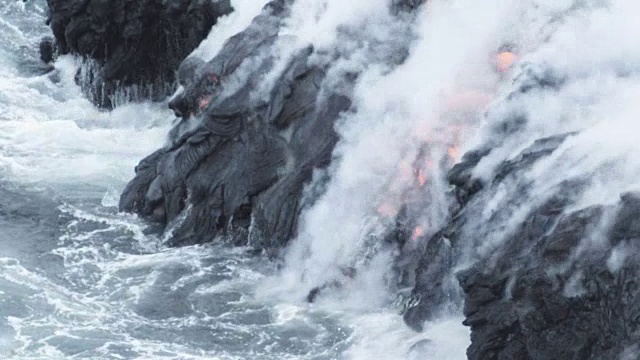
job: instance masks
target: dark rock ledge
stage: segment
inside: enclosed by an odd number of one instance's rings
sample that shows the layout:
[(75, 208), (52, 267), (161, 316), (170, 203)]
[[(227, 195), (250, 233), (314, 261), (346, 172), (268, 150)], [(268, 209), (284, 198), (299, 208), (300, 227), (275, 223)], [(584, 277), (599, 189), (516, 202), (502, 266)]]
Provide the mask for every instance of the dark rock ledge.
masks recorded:
[[(534, 185), (525, 173), (560, 147), (573, 133), (563, 134), (537, 140), (518, 156), (502, 163), (489, 181), (474, 178), (473, 173), (478, 164), (506, 139), (526, 129), (526, 117), (515, 115), (505, 119), (493, 128), (496, 140), (477, 150), (468, 152), (449, 174), (449, 181), (453, 186), (457, 205), (448, 225), (431, 238), (427, 239), (415, 275), (416, 280), (412, 295), (414, 305), (404, 313), (406, 323), (419, 331), (424, 321), (438, 317), (444, 309), (456, 304), (462, 307), (466, 319), (463, 323), (471, 328), (471, 345), (466, 352), (470, 359), (637, 359), (640, 340), (640, 249), (640, 193), (623, 193), (615, 205), (597, 205), (576, 209), (572, 206), (590, 184), (591, 174), (562, 181), (542, 197), (529, 197)], [(531, 91), (555, 91), (564, 84), (564, 78), (547, 74), (540, 76), (530, 73), (520, 79), (522, 86), (508, 98), (512, 99)], [(508, 202), (494, 209), (487, 221), (478, 219), (491, 201), (506, 188)], [(523, 208), (528, 209), (522, 221), (513, 221), (516, 211)], [(478, 250), (497, 238), (501, 240), (489, 251)], [(455, 272), (456, 266), (471, 263), (463, 270)], [(608, 168), (604, 165), (597, 172), (608, 172)]]
[[(47, 0), (49, 7), (49, 22), (55, 38), (55, 47), (58, 54), (73, 54), (83, 57), (86, 61), (76, 79), (88, 98), (99, 107), (109, 108), (128, 101), (163, 100), (175, 90), (175, 70), (183, 59), (194, 50), (207, 35), (219, 17), (229, 13), (233, 10), (228, 0)], [(45, 47), (45, 61), (53, 57), (50, 44)]]
[[(332, 67), (344, 54), (321, 51), (309, 47), (296, 50), (279, 73), (274, 73), (281, 49), (292, 47), (295, 39), (277, 36), (283, 20), (288, 15), (289, 1), (271, 1), (245, 30), (227, 40), (219, 54), (206, 64), (195, 58), (187, 58), (178, 69), (179, 80), (185, 90), (173, 96), (169, 104), (180, 120), (169, 135), (169, 144), (141, 161), (136, 168), (136, 175), (123, 192), (120, 203), (120, 210), (137, 213), (171, 230), (168, 245), (176, 246), (201, 243), (223, 238), (232, 243), (240, 245), (249, 244), (257, 248), (275, 252), (284, 247), (295, 234), (299, 215), (304, 204), (303, 190), (311, 181), (316, 171), (326, 168), (330, 164), (334, 147), (339, 138), (333, 126), (343, 113), (351, 111), (351, 89), (359, 73), (334, 71)], [(375, 52), (389, 67), (397, 66), (407, 55), (406, 43), (394, 47), (385, 45), (384, 50)], [(420, 2), (399, 2), (389, 9), (398, 16), (406, 17)], [(268, 76), (275, 77), (274, 85), (256, 97), (256, 92), (263, 88)], [(331, 86), (327, 80), (331, 71)]]

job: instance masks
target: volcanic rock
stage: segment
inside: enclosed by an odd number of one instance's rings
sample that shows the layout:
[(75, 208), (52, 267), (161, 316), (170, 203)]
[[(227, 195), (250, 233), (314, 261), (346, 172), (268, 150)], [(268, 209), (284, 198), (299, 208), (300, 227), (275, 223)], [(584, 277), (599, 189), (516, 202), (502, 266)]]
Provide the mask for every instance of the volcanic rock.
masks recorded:
[(264, 81), (264, 75), (273, 70), (276, 41), (284, 41), (277, 36), (283, 9), (276, 2), (268, 5), (246, 30), (229, 39), (216, 57), (206, 64), (190, 58), (181, 65), (178, 76), (185, 89), (170, 101), (170, 106), (183, 120), (172, 131), (169, 145), (146, 158), (136, 167), (136, 176), (121, 195), (120, 210), (136, 212), (172, 227), (172, 235), (168, 245), (183, 245), (207, 242), (221, 235), (227, 235), (228, 240), (236, 244), (245, 244), (252, 238), (255, 246), (262, 248), (279, 247), (294, 235), (304, 184), (311, 180), (314, 168), (325, 166), (330, 162), (332, 150), (338, 138), (332, 126), (340, 113), (349, 109), (351, 102), (346, 96), (329, 91), (322, 86), (326, 73), (324, 69), (309, 63), (310, 48), (304, 48), (294, 54), (278, 76), (274, 86), (261, 97), (251, 95)]
[[(175, 71), (180, 63), (207, 35), (219, 17), (232, 12), (229, 0), (177, 0), (173, 1), (155, 0), (48, 0), (49, 10), (48, 21), (55, 37), (58, 54), (75, 54), (85, 59), (86, 63), (77, 76), (77, 80), (88, 97), (97, 106), (109, 108), (115, 106), (116, 96), (122, 97), (117, 101), (132, 101), (148, 99), (161, 100), (174, 90)], [(50, 59), (48, 49), (43, 58)]]
[[(463, 302), (464, 324), (471, 328), (471, 344), (467, 351), (468, 359), (598, 359), (633, 358), (634, 345), (640, 341), (640, 288), (636, 282), (640, 275), (638, 239), (640, 235), (640, 193), (622, 193), (618, 204), (572, 207), (589, 184), (588, 178), (565, 179), (542, 197), (530, 197), (535, 185), (525, 174), (555, 151), (574, 134), (567, 133), (538, 140), (514, 157), (504, 161), (496, 167), (490, 179), (474, 177), (474, 171), (484, 158), (492, 153), (492, 145), (470, 152), (448, 173), (458, 204), (447, 226), (427, 241), (416, 271), (416, 282), (412, 295), (418, 302), (404, 313), (404, 320), (414, 329), (421, 330), (423, 321), (436, 318), (444, 307)], [(548, 77), (531, 77), (512, 96), (542, 88), (552, 91), (563, 81), (549, 81)], [(528, 119), (514, 116), (495, 129), (495, 139), (506, 139), (523, 127)], [(510, 201), (506, 206), (487, 209), (497, 196), (507, 196)], [(452, 276), (456, 265), (466, 268)]]
[[(295, 36), (278, 35), (283, 21), (289, 14), (290, 0), (270, 1), (246, 29), (228, 39), (215, 57), (206, 63), (194, 57), (187, 57), (176, 71), (181, 88), (169, 101), (169, 106), (180, 119), (170, 132), (167, 145), (141, 161), (136, 168), (136, 174), (121, 195), (119, 210), (136, 213), (165, 227), (168, 236), (167, 245), (176, 246), (204, 243), (218, 238), (236, 245), (250, 245), (273, 256), (296, 235), (299, 215), (304, 207), (313, 202), (313, 195), (306, 196), (305, 189), (331, 162), (338, 135), (334, 128), (335, 122), (352, 108), (351, 93), (359, 74), (352, 71), (332, 71), (332, 64), (343, 55), (299, 45)], [(389, 66), (396, 66), (406, 58), (407, 50), (400, 45), (374, 53)], [(391, 7), (392, 12), (402, 11), (405, 1), (401, 1)], [(421, 2), (409, 1), (409, 10), (417, 7)]]

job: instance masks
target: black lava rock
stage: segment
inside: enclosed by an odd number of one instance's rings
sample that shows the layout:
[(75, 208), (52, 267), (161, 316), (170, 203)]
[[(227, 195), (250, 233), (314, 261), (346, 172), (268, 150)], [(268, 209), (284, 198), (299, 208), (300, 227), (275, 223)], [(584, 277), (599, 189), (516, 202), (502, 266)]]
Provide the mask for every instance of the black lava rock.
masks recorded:
[[(591, 183), (589, 174), (560, 181), (541, 194), (531, 195), (537, 186), (527, 174), (535, 165), (546, 159), (574, 134), (568, 133), (537, 140), (518, 155), (496, 165), (491, 178), (474, 178), (474, 171), (483, 158), (493, 152), (492, 146), (470, 152), (450, 171), (448, 179), (455, 188), (457, 206), (445, 228), (428, 241), (417, 269), (413, 297), (421, 299), (405, 312), (405, 322), (418, 331), (425, 320), (433, 319), (444, 306), (463, 302), (464, 324), (471, 328), (471, 344), (467, 351), (468, 359), (598, 359), (637, 358), (640, 339), (640, 261), (640, 195), (636, 193), (621, 194), (618, 204), (580, 207), (574, 206)], [(548, 77), (536, 77), (525, 81), (525, 89), (519, 88), (514, 96), (525, 91), (553, 91), (563, 83)], [(495, 127), (496, 138), (504, 140), (525, 128), (527, 119), (517, 116), (505, 120), (502, 126)], [(457, 283), (452, 290), (450, 277), (456, 264), (467, 264), (466, 269), (456, 273)], [(497, 196), (509, 200), (487, 209)], [(595, 171), (607, 172), (606, 166)]]
[(108, 108), (114, 106), (115, 95), (124, 97), (123, 101), (150, 99), (161, 100), (174, 90), (175, 71), (180, 63), (207, 35), (219, 17), (233, 11), (228, 0), (209, 1), (201, 0), (177, 0), (173, 1), (155, 0), (48, 0), (50, 14), (48, 22), (52, 28), (59, 54), (76, 54), (88, 60), (88, 65), (83, 67), (77, 79), (87, 96), (98, 106)]
[[(181, 120), (170, 132), (168, 145), (143, 160), (136, 169), (136, 174), (121, 195), (120, 206), (121, 211), (135, 212), (172, 230), (168, 245), (175, 246), (202, 243), (222, 238), (235, 245), (249, 244), (275, 255), (295, 235), (300, 211), (313, 200), (305, 198), (305, 186), (309, 184), (318, 170), (326, 168), (331, 162), (333, 150), (338, 140), (334, 125), (343, 113), (350, 111), (352, 105), (350, 94), (359, 74), (352, 72), (333, 72), (330, 86), (327, 81), (331, 67), (339, 54), (319, 54), (311, 47), (295, 48), (296, 41), (292, 37), (278, 35), (283, 20), (288, 16), (290, 0), (277, 0), (269, 3), (246, 29), (228, 39), (220, 51), (211, 61), (204, 63), (195, 58), (185, 59), (178, 69), (178, 79), (183, 88), (170, 99), (169, 106)], [(398, 65), (397, 54), (402, 51), (390, 51), (383, 60)], [(277, 55), (284, 49), (297, 48), (284, 58)], [(323, 56), (333, 59), (320, 61)]]
[[(136, 169), (136, 176), (121, 195), (120, 210), (136, 212), (174, 228), (168, 244), (175, 246), (206, 242), (223, 234), (235, 244), (247, 244), (252, 237), (257, 248), (281, 247), (294, 233), (304, 184), (311, 179), (314, 168), (328, 165), (337, 136), (332, 126), (340, 113), (349, 109), (351, 101), (344, 96), (323, 89), (322, 84), (326, 74), (322, 67), (311, 65), (308, 60), (312, 49), (303, 49), (295, 55), (280, 76), (273, 89), (262, 98), (253, 98), (249, 95), (264, 81), (263, 76), (273, 68), (275, 43), (282, 16), (278, 8), (266, 7), (247, 29), (227, 41), (217, 57), (205, 64), (189, 58), (180, 66), (179, 77), (185, 90), (171, 99), (170, 106), (183, 120), (171, 134), (172, 144), (142, 161)], [(198, 122), (194, 127), (187, 125), (191, 121)], [(255, 231), (249, 234), (251, 223)]]

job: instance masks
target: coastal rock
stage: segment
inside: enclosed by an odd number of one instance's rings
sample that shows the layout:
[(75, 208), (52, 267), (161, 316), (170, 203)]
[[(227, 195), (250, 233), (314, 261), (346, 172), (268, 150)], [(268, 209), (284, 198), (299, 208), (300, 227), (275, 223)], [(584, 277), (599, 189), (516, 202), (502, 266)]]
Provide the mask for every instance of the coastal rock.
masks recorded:
[(252, 239), (255, 247), (270, 248), (283, 246), (294, 234), (304, 185), (312, 179), (313, 169), (328, 166), (337, 135), (333, 128), (336, 119), (352, 105), (349, 98), (322, 88), (326, 70), (309, 62), (310, 48), (304, 48), (294, 54), (278, 75), (273, 87), (260, 96), (251, 95), (265, 80), (263, 76), (273, 70), (276, 41), (284, 41), (277, 36), (283, 9), (276, 2), (268, 5), (246, 30), (229, 39), (216, 57), (206, 64), (190, 59), (185, 60), (178, 72), (185, 90), (173, 97), (169, 105), (182, 120), (172, 131), (169, 145), (143, 160), (136, 169), (136, 176), (121, 195), (120, 210), (136, 212), (172, 227), (172, 235), (167, 245), (177, 246), (207, 242), (221, 236), (235, 244), (246, 244)]
[[(525, 126), (527, 119), (520, 116), (514, 116), (493, 128), (495, 142), (468, 153), (449, 173), (449, 181), (454, 187), (454, 196), (458, 205), (446, 227), (428, 240), (416, 271), (416, 282), (411, 296), (417, 300), (404, 314), (404, 319), (413, 329), (420, 330), (424, 321), (437, 318), (448, 305), (460, 304), (466, 318), (464, 324), (471, 328), (471, 344), (467, 351), (468, 359), (603, 359), (622, 358), (633, 353), (633, 345), (639, 342), (640, 292), (637, 281), (640, 275), (638, 238), (640, 234), (640, 193), (623, 193), (616, 204), (580, 206), (575, 205), (589, 186), (590, 176), (567, 178), (542, 193), (533, 193), (541, 186), (525, 175), (548, 158), (576, 133), (567, 133), (539, 139), (518, 154), (495, 167), (490, 177), (478, 178), (474, 172), (485, 157)], [(529, 91), (551, 91), (562, 84), (562, 80), (549, 81), (549, 77), (527, 78), (510, 97), (516, 97)], [(497, 199), (503, 199), (500, 206), (495, 205)]]
[[(174, 1), (152, 0), (133, 1), (129, 0), (48, 0), (49, 10), (48, 22), (54, 34), (58, 54), (75, 54), (86, 60), (76, 79), (87, 96), (98, 107), (111, 108), (119, 102), (145, 100), (162, 100), (174, 91), (175, 71), (180, 63), (204, 39), (220, 17), (233, 11), (229, 0), (178, 0)], [(46, 50), (46, 59), (51, 58)]]

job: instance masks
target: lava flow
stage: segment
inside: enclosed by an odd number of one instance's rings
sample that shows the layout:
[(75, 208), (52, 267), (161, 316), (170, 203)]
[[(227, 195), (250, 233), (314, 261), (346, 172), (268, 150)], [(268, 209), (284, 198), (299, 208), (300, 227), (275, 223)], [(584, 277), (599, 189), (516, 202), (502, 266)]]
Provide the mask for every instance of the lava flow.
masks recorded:
[[(426, 121), (421, 123), (413, 135), (419, 144), (417, 152), (409, 166), (409, 161), (403, 161), (399, 164), (396, 179), (391, 180), (393, 184), (401, 183), (403, 187), (399, 196), (397, 191), (386, 191), (385, 194), (391, 194), (377, 206), (377, 214), (384, 218), (393, 218), (398, 216), (400, 209), (408, 205), (412, 208), (424, 207), (429, 200), (428, 187), (436, 166), (443, 170), (449, 168), (459, 160), (459, 149), (470, 121), (480, 113), (490, 102), (495, 95), (490, 92), (471, 89), (465, 89), (445, 98), (442, 102), (442, 112), (437, 123), (448, 124), (440, 128), (433, 128), (433, 122)], [(492, 64), (494, 71), (502, 77), (506, 72), (512, 68), (519, 58), (512, 48), (505, 46), (496, 53)], [(415, 241), (427, 235), (424, 225), (414, 223), (410, 240)]]

